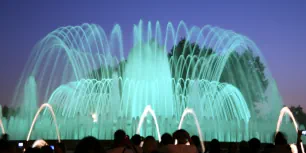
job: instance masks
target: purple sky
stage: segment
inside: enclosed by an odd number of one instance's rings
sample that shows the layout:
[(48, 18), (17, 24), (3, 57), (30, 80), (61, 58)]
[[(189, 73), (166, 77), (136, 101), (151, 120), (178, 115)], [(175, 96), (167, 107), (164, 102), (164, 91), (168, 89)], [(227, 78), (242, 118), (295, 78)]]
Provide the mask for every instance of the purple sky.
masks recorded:
[(115, 23), (119, 23), (123, 31), (125, 43), (131, 43), (131, 38), (132, 26), (142, 19), (146, 22), (150, 20), (154, 22), (158, 19), (164, 28), (169, 20), (176, 25), (180, 20), (184, 20), (189, 26), (194, 25), (201, 27), (208, 24), (226, 29), (234, 30), (236, 32), (247, 36), (255, 42), (261, 50), (265, 57), (272, 74), (276, 80), (285, 104), (290, 105), (301, 105), (306, 109), (306, 49), (306, 0), (289, 0), (285, 1), (281, 0), (241, 0), (237, 1), (233, 0), (200, 0), (196, 1), (190, 0), (183, 1), (179, 0), (172, 1), (168, 0), (153, 0), (149, 1), (143, 0), (128, 0), (90, 1), (76, 2), (76, 0), (70, 1), (48, 1), (37, 0), (36, 2), (28, 0), (24, 1), (8, 0), (0, 0), (0, 7), (0, 104), (10, 104), (14, 89), (16, 85), (33, 46), (39, 40), (47, 34), (58, 27), (70, 25), (78, 25), (85, 22), (99, 24), (109, 33), (112, 27)]

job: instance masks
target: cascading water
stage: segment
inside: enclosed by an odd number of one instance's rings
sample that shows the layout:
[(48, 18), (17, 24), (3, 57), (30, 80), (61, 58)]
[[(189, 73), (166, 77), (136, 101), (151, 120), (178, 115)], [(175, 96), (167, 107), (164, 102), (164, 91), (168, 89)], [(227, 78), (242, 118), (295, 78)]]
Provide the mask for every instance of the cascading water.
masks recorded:
[[(62, 139), (80, 139), (87, 135), (92, 135), (101, 139), (111, 139), (114, 131), (120, 128), (126, 130), (129, 135), (136, 133), (140, 120), (142, 123), (143, 135), (158, 135), (155, 129), (156, 123), (160, 123), (159, 129), (161, 133), (168, 132), (173, 132), (177, 129), (180, 119), (186, 108), (191, 108), (198, 118), (199, 124), (195, 128), (194, 119), (186, 116), (183, 124), (187, 124), (191, 134), (202, 133), (205, 140), (217, 138), (221, 141), (238, 141), (255, 137), (261, 138), (262, 142), (272, 142), (271, 138), (265, 135), (273, 133), (278, 113), (282, 106), (276, 84), (271, 76), (269, 70), (265, 69), (264, 74), (269, 83), (261, 79), (262, 73), (255, 74), (250, 67), (255, 66), (259, 59), (263, 59), (257, 46), (249, 39), (232, 31), (210, 26), (188, 28), (184, 22), (180, 22), (176, 28), (170, 22), (162, 29), (158, 21), (154, 26), (150, 21), (146, 26), (141, 20), (133, 29), (133, 46), (126, 59), (124, 54), (128, 48), (124, 48), (123, 36), (119, 25), (115, 25), (109, 37), (100, 26), (93, 24), (84, 24), (80, 26), (70, 26), (58, 28), (45, 37), (36, 45), (24, 70), (17, 86), (13, 101), (16, 106), (21, 106), (18, 114), (9, 118), (3, 118), (3, 122), (11, 135), (11, 139), (25, 139), (33, 118), (37, 109), (37, 103), (46, 101), (54, 109), (54, 113)], [(43, 113), (37, 119), (32, 138), (56, 139), (56, 135), (51, 131), (45, 131), (45, 127), (53, 124), (50, 115)], [(148, 116), (145, 120), (140, 116), (149, 104), (154, 112), (154, 120)], [(251, 54), (258, 56), (255, 61), (249, 62), (250, 55), (244, 50), (252, 50)], [(185, 37), (185, 41), (179, 41), (181, 36)], [(202, 132), (198, 131), (200, 126)]]

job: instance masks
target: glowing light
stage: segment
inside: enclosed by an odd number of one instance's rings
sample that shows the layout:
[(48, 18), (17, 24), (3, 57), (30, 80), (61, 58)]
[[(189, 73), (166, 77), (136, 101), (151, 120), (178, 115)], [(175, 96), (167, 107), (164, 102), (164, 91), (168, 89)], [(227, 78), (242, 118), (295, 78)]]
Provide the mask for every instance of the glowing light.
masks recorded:
[(183, 113), (181, 117), (180, 123), (179, 124), (178, 129), (181, 129), (186, 115), (191, 114), (193, 116), (198, 132), (201, 143), (201, 146), (203, 153), (205, 152), (205, 147), (203, 137), (201, 130), (201, 128), (199, 122), (195, 113), (192, 109), (188, 108), (186, 108)]
[(58, 139), (59, 144), (61, 142), (60, 137), (60, 135), (56, 119), (53, 109), (51, 105), (47, 103), (42, 104), (41, 106), (38, 110), (33, 120), (29, 131), (28, 134), (26, 141), (29, 141), (33, 128), (39, 115), (44, 108), (48, 108), (48, 109), (50, 112), (52, 116), (53, 120), (55, 126)]
[(298, 150), (296, 145), (294, 144), (290, 144), (291, 152), (294, 153), (298, 153)]
[(152, 106), (146, 106), (143, 113), (142, 114), (140, 118), (140, 119), (136, 132), (138, 134), (140, 134), (140, 130), (144, 121), (145, 118), (148, 114), (149, 113), (152, 115), (155, 125), (158, 136), (159, 143), (161, 141), (161, 137), (159, 127), (156, 116), (154, 112), (151, 107)]
[(98, 121), (98, 117), (96, 113), (94, 113), (92, 114), (93, 122), (97, 123), (96, 122)]
[[(295, 119), (295, 118), (292, 113), (288, 107), (283, 107), (280, 112), (279, 118), (277, 124), (276, 133), (279, 132), (280, 127), (282, 122), (282, 120), (285, 114), (288, 114), (291, 119), (292, 119), (296, 132), (298, 132), (298, 125)], [(300, 144), (302, 152), (305, 153), (303, 144), (301, 141), (301, 144)]]
[(40, 148), (44, 146), (48, 145), (47, 142), (41, 139), (40, 139), (38, 140), (37, 140), (33, 143), (32, 148)]

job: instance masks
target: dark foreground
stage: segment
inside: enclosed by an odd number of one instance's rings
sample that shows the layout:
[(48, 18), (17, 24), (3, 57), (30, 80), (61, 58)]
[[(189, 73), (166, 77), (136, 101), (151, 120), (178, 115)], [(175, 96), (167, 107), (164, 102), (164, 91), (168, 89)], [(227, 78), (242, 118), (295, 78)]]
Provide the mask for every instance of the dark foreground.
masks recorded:
[(298, 153), (302, 153), (302, 146), (298, 145), (301, 143), (301, 130), (297, 134), (297, 142), (293, 145), (288, 143), (284, 133), (279, 132), (275, 135), (274, 144), (261, 143), (260, 139), (254, 138), (247, 141), (235, 142), (219, 142), (216, 138), (209, 142), (204, 142), (205, 148), (203, 146), (198, 136), (190, 136), (188, 132), (182, 129), (174, 132), (172, 135), (168, 133), (163, 134), (161, 138), (161, 142), (158, 142), (153, 136), (142, 137), (136, 134), (131, 138), (122, 130), (117, 130), (114, 134), (114, 140), (99, 140), (91, 136), (85, 137), (81, 140), (63, 140), (59, 143), (57, 140), (15, 141), (9, 140), (6, 134), (2, 136), (0, 143), (0, 153), (73, 153), (182, 153), (202, 153), (204, 148), (206, 153), (292, 153), (290, 152)]

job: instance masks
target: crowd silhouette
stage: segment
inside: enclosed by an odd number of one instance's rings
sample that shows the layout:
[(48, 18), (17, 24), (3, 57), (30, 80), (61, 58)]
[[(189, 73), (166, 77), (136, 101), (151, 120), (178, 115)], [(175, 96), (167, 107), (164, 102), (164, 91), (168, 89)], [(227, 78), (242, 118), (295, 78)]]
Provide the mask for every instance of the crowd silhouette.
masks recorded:
[[(202, 144), (198, 136), (190, 136), (188, 132), (182, 129), (176, 131), (172, 134), (166, 133), (161, 136), (161, 141), (159, 142), (152, 136), (143, 137), (137, 134), (136, 134), (130, 139), (128, 135), (122, 130), (118, 130), (114, 133), (114, 137), (113, 144), (109, 147), (102, 146), (99, 140), (94, 137), (90, 136), (84, 138), (77, 144), (75, 148), (72, 152), (77, 153), (202, 153), (203, 151)], [(292, 153), (290, 152), (298, 153), (302, 153), (302, 149), (300, 145), (301, 141), (301, 136), (302, 134), (300, 130), (297, 134), (297, 140), (295, 145), (289, 145), (287, 141), (286, 137), (283, 133), (279, 132), (275, 134), (274, 144), (268, 144), (262, 145), (260, 140), (256, 138), (253, 138), (248, 141), (242, 141), (239, 143), (228, 143), (228, 149), (221, 148), (220, 143), (217, 139), (213, 139), (211, 142), (206, 144), (207, 146), (205, 153)], [(68, 153), (64, 144), (62, 143), (57, 143), (56, 145), (52, 146), (47, 145), (35, 147), (29, 147), (25, 149), (19, 149), (10, 143), (9, 139), (7, 134), (3, 134), (0, 143), (0, 153), (22, 153), (20, 152), (29, 153)]]

